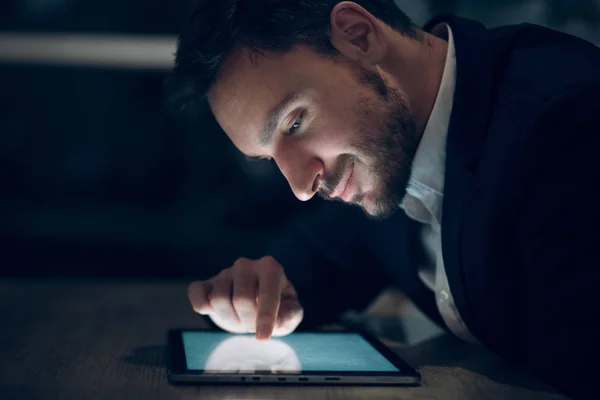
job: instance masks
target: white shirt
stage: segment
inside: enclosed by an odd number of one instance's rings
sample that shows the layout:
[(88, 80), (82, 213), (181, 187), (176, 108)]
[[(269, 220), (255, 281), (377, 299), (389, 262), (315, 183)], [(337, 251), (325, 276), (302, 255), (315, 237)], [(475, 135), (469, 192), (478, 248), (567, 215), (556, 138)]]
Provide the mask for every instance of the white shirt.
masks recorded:
[(426, 286), (435, 292), (438, 309), (445, 323), (452, 332), (463, 340), (477, 343), (476, 339), (469, 331), (456, 308), (445, 270), (441, 242), (442, 209), (444, 186), (446, 141), (453, 104), (456, 80), (456, 62), (455, 49), (452, 31), (448, 25), (440, 24), (434, 28), (432, 33), (445, 39), (447, 37), (448, 47), (444, 70), (436, 100), (412, 164), (411, 176), (407, 189), (407, 193), (402, 202), (401, 206), (409, 217), (421, 223), (420, 231), (421, 239), (427, 258), (419, 267), (419, 276)]

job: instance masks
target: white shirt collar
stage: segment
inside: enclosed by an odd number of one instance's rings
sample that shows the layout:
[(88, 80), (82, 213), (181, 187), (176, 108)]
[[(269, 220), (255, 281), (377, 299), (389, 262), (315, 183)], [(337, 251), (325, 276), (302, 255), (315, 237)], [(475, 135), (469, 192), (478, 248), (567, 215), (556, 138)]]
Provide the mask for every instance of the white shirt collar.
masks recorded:
[(441, 218), (444, 186), (445, 168), (446, 141), (453, 105), (456, 81), (456, 59), (454, 41), (451, 28), (445, 24), (440, 24), (433, 29), (432, 33), (441, 37), (447, 36), (448, 47), (444, 70), (436, 99), (412, 164), (411, 177), (407, 189), (407, 193), (402, 202), (402, 206), (409, 217), (423, 223), (430, 223), (433, 217), (438, 224), (441, 224)]

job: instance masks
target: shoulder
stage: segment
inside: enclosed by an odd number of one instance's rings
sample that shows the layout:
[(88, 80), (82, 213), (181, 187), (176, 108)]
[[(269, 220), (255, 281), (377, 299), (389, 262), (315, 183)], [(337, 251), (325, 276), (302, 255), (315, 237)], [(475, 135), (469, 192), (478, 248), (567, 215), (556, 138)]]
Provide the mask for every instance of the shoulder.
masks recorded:
[(498, 28), (490, 30), (490, 42), (494, 56), (494, 77), (501, 82), (503, 87), (520, 94), (532, 96), (534, 100), (541, 100), (555, 97), (579, 85), (595, 80), (600, 80), (600, 48), (592, 43), (573, 36), (537, 25), (523, 24), (518, 26)]
[(524, 24), (514, 27), (503, 27), (490, 30), (490, 43), (493, 55), (494, 105), (488, 138), (490, 143), (505, 142), (513, 152), (507, 160), (531, 164), (531, 157), (542, 159), (559, 153), (564, 157), (581, 150), (576, 147), (596, 138), (595, 127), (600, 126), (598, 110), (600, 103), (600, 48), (582, 39), (536, 25)]

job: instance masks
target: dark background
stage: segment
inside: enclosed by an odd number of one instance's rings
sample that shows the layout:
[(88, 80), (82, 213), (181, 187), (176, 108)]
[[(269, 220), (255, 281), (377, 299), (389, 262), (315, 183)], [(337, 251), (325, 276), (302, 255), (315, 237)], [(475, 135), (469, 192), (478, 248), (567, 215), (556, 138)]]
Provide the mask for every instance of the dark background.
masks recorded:
[[(0, 56), (0, 277), (139, 277), (153, 278), (206, 277), (231, 264), (238, 256), (260, 257), (263, 245), (293, 217), (319, 206), (319, 201), (297, 202), (280, 173), (267, 162), (249, 163), (234, 149), (212, 118), (195, 127), (172, 120), (163, 110), (162, 87), (167, 68), (124, 68), (108, 65), (82, 66), (10, 61)], [(0, 41), (10, 40), (5, 33), (68, 33), (100, 36), (111, 34), (174, 38), (195, 3), (190, 0), (169, 1), (149, 0), (1, 0), (0, 5)], [(450, 0), (397, 0), (403, 9), (420, 25), (439, 11), (453, 11), (463, 16), (479, 19), (488, 26), (524, 22), (543, 24), (600, 43), (600, 0), (514, 0), (510, 1)]]

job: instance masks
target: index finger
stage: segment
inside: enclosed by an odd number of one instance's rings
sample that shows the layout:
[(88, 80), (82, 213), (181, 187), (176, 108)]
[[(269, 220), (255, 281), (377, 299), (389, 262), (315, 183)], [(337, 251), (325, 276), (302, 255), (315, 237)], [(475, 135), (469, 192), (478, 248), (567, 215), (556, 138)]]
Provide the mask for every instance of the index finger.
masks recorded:
[(196, 281), (191, 283), (188, 287), (188, 297), (194, 311), (198, 313), (203, 315), (207, 315), (211, 313), (212, 309), (210, 305), (209, 295), (212, 290), (212, 285), (207, 281)]
[(257, 316), (256, 327), (257, 339), (262, 340), (268, 340), (271, 336), (276, 322), (280, 304), (280, 297), (284, 286), (285, 280), (281, 266), (275, 265), (264, 268), (259, 274), (257, 308), (258, 309)]

